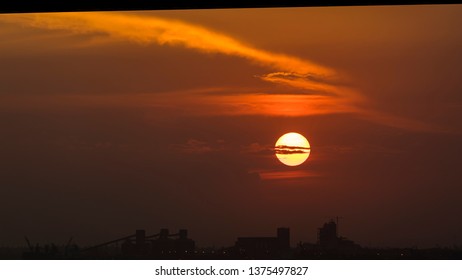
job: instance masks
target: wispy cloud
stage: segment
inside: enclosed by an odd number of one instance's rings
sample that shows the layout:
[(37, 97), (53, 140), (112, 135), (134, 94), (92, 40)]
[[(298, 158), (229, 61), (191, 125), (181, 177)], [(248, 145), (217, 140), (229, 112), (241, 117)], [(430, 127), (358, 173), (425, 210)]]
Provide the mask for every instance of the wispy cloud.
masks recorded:
[(298, 154), (309, 153), (311, 149), (306, 147), (289, 146), (283, 145), (278, 145), (274, 148), (274, 152), (277, 154)]
[(102, 33), (117, 38), (144, 44), (178, 45), (197, 50), (210, 53), (219, 53), (242, 57), (259, 64), (283, 71), (289, 71), (317, 76), (327, 77), (335, 74), (333, 70), (306, 60), (283, 54), (271, 52), (250, 46), (231, 37), (200, 26), (176, 20), (159, 18), (160, 17), (135, 15), (116, 13), (78, 12), (74, 13), (53, 13), (27, 14), (19, 16), (4, 17), (1, 19), (20, 23), (39, 28), (58, 30), (68, 30), (80, 34), (90, 33), (97, 34)]
[(196, 139), (189, 139), (186, 143), (180, 144), (172, 144), (170, 145), (170, 149), (176, 150), (187, 154), (204, 154), (213, 152), (217, 152), (225, 150), (224, 142), (223, 140), (219, 140), (213, 143), (211, 143), (204, 141)]
[[(288, 92), (284, 94), (249, 93), (240, 96), (232, 95), (204, 96), (200, 98), (186, 100), (198, 104), (196, 113), (208, 106), (210, 113), (231, 114), (253, 114), (295, 116), (340, 113), (352, 113), (367, 120), (389, 126), (418, 131), (438, 131), (437, 127), (422, 122), (399, 117), (372, 109), (370, 101), (361, 93), (348, 85), (349, 83), (334, 70), (305, 59), (280, 53), (273, 52), (252, 46), (232, 37), (201, 26), (176, 20), (162, 18), (153, 16), (117, 13), (76, 12), (78, 13), (50, 13), (11, 15), (2, 15), (1, 20), (17, 23), (38, 28), (54, 30), (64, 30), (79, 34), (92, 34), (98, 36), (104, 35), (114, 39), (134, 42), (145, 45), (154, 44), (180, 46), (202, 52), (209, 53), (215, 53), (244, 58), (251, 62), (275, 71), (258, 77), (265, 81), (286, 86)], [(177, 102), (181, 105), (185, 100)], [(292, 95), (291, 91), (298, 91)], [(219, 107), (213, 111), (214, 106)]]
[(297, 180), (309, 177), (316, 177), (323, 176), (312, 171), (302, 170), (280, 171), (274, 171), (269, 170), (265, 171), (259, 171), (260, 178), (263, 180)]

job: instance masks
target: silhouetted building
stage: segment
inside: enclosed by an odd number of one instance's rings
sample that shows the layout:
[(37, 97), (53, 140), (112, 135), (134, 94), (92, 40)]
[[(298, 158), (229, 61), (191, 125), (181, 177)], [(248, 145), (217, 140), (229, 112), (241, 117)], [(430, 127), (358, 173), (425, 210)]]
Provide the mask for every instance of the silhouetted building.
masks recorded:
[(462, 247), (458, 246), (451, 248), (430, 248), (426, 249), (408, 248), (365, 248), (346, 238), (338, 235), (338, 223), (331, 220), (318, 229), (317, 243), (299, 243), (296, 248), (290, 248), (290, 228), (278, 228), (276, 237), (238, 237), (234, 247), (224, 247), (218, 248), (212, 247), (196, 248), (193, 240), (189, 239), (187, 230), (181, 229), (178, 233), (170, 234), (168, 229), (161, 229), (159, 233), (147, 236), (145, 230), (137, 230), (135, 234), (120, 238), (94, 246), (82, 249), (74, 243), (71, 237), (67, 243), (62, 245), (48, 244), (41, 246), (37, 243), (33, 245), (26, 236), (27, 248), (0, 248), (0, 259), (140, 259), (394, 259), (454, 259), (458, 260), (462, 259)]
[[(181, 256), (193, 253), (195, 249), (195, 244), (192, 240), (187, 237), (187, 230), (184, 229), (180, 230), (178, 234), (171, 234), (170, 236), (168, 229), (162, 229), (160, 233), (159, 238), (152, 240), (152, 254), (157, 255), (161, 257), (167, 255), (177, 255)], [(179, 236), (175, 239), (169, 238), (173, 236)]]
[(337, 247), (339, 239), (337, 233), (337, 225), (332, 219), (330, 222), (326, 223), (322, 227), (318, 229), (318, 244), (322, 247), (327, 247), (325, 248), (333, 247)]
[(363, 253), (361, 246), (352, 241), (338, 235), (338, 228), (337, 223), (331, 220), (325, 224), (320, 228), (318, 228), (318, 239), (316, 244), (304, 243), (299, 244), (298, 249), (298, 253), (301, 258), (322, 259), (348, 259), (357, 258)]
[(277, 237), (239, 237), (235, 245), (236, 254), (241, 257), (246, 258), (283, 258), (288, 256), (290, 251), (290, 232), (289, 228), (277, 228)]
[[(183, 229), (175, 234), (169, 234), (169, 229), (161, 229), (160, 233), (149, 236), (146, 236), (145, 230), (137, 230), (135, 234), (97, 245), (84, 250), (88, 256), (90, 256), (98, 258), (103, 257), (107, 258), (111, 256), (114, 258), (130, 258), (141, 259), (146, 258), (151, 259), (162, 258), (160, 259), (179, 258), (184, 258), (193, 253), (195, 249), (195, 242), (187, 237), (187, 230)], [(121, 243), (120, 250), (116, 250), (119, 248), (118, 243)], [(113, 253), (108, 253), (110, 251)]]

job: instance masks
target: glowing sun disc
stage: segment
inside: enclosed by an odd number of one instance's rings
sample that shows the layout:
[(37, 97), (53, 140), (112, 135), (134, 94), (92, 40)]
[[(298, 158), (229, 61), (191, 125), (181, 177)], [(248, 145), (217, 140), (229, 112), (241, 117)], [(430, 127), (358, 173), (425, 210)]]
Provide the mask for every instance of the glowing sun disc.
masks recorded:
[(305, 162), (308, 158), (311, 150), (310, 145), (307, 139), (303, 135), (294, 132), (290, 132), (283, 135), (278, 139), (275, 145), (275, 154), (279, 161), (286, 165), (291, 166), (297, 166)]

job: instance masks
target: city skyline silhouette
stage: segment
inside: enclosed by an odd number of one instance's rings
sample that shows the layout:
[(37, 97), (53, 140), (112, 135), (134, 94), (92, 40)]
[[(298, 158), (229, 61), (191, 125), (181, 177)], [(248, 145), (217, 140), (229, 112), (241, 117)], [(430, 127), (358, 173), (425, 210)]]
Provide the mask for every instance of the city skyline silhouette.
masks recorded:
[(295, 245), (291, 245), (290, 228), (280, 227), (276, 229), (276, 236), (265, 236), (237, 237), (233, 246), (196, 246), (195, 241), (189, 237), (187, 229), (181, 229), (176, 233), (170, 233), (169, 229), (164, 228), (154, 234), (149, 234), (143, 229), (136, 230), (134, 234), (89, 246), (79, 246), (71, 236), (66, 245), (31, 243), (28, 237), (24, 237), (28, 247), (6, 247), (0, 248), (0, 259), (87, 259), (91, 260), (104, 259), (238, 259), (319, 259), (323, 260), (334, 259), (388, 259), (392, 260), (409, 259), (439, 259), (446, 260), (462, 258), (462, 246), (422, 248), (412, 247), (397, 248), (391, 247), (371, 247), (363, 246), (341, 235), (338, 231), (338, 216), (336, 220), (330, 219), (317, 229), (317, 242), (298, 241)]

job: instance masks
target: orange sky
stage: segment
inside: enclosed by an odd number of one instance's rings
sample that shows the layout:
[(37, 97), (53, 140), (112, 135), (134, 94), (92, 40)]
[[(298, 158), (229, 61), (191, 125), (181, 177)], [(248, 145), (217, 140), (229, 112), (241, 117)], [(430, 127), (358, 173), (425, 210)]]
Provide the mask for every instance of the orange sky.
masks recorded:
[[(414, 241), (421, 245), (461, 243), (462, 228), (452, 223), (462, 209), (455, 197), (460, 197), (460, 153), (462, 90), (461, 80), (462, 5), (415, 6), (200, 10), (91, 13), (22, 14), (0, 14), (0, 123), (3, 128), (0, 150), (4, 157), (0, 173), (5, 194), (0, 201), (1, 210), (18, 207), (15, 216), (1, 216), (0, 221), (11, 229), (0, 234), (0, 240), (13, 243), (26, 232), (33, 232), (39, 239), (79, 232), (82, 242), (106, 241), (108, 228), (115, 236), (156, 221), (152, 227), (187, 227), (196, 232), (199, 244), (230, 244), (237, 235), (264, 234), (279, 226), (291, 226), (295, 240), (315, 240), (316, 228), (330, 216), (348, 216), (344, 234), (361, 242), (378, 245), (408, 245), (419, 232), (428, 232)], [(307, 136), (313, 150), (306, 163), (294, 168), (283, 166), (276, 160), (272, 148), (278, 137), (291, 130)], [(203, 216), (219, 227), (200, 233), (206, 227)], [(133, 219), (126, 218), (127, 213), (144, 213)], [(39, 231), (36, 220), (41, 217), (45, 226)], [(79, 228), (64, 217), (80, 222)], [(194, 218), (184, 217), (187, 210)]]
[[(5, 15), (3, 21), (25, 27), (34, 28), (36, 32), (43, 33), (53, 31), (70, 32), (76, 36), (88, 36), (86, 48), (105, 40), (105, 45), (121, 41), (137, 43), (146, 48), (153, 44), (182, 47), (196, 51), (244, 58), (267, 69), (277, 71), (253, 76), (271, 83), (282, 84), (280, 95), (273, 95), (258, 87), (245, 90), (245, 94), (231, 97), (217, 90), (217, 96), (199, 97), (188, 90), (188, 95), (172, 99), (151, 101), (132, 98), (130, 103), (159, 103), (166, 102), (168, 107), (175, 103), (179, 106), (211, 104), (212, 107), (226, 106), (217, 110), (235, 114), (253, 114), (297, 116), (338, 113), (354, 113), (366, 119), (386, 125), (399, 126), (406, 129), (429, 130), (444, 130), (448, 129), (388, 113), (375, 108), (367, 96), (360, 91), (354, 80), (344, 78), (348, 73), (340, 74), (331, 67), (323, 66), (314, 63), (305, 58), (259, 48), (209, 27), (163, 16), (164, 12), (144, 13), (107, 13), (67, 13), (45, 14)], [(292, 102), (302, 103), (304, 107), (290, 106)], [(226, 88), (234, 93), (240, 93), (238, 89)], [(112, 97), (107, 102), (112, 103), (118, 100)], [(213, 113), (213, 108), (200, 111)], [(93, 37), (104, 37), (95, 42)], [(287, 9), (282, 9), (283, 15)], [(92, 102), (86, 99), (85, 103)], [(200, 93), (201, 89), (195, 89)], [(306, 55), (310, 56), (309, 50)]]

